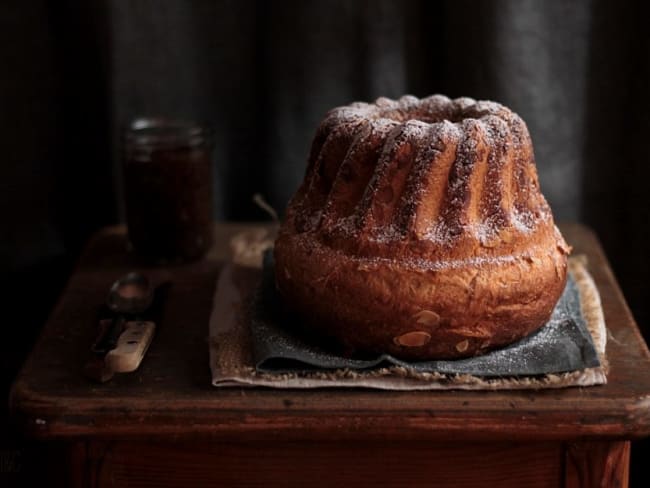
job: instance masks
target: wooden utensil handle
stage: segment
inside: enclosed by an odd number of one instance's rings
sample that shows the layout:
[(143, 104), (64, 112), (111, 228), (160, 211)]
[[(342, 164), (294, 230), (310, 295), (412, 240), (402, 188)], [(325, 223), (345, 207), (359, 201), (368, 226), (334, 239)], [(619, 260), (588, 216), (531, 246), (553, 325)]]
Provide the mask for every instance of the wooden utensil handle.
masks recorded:
[(130, 321), (125, 324), (124, 331), (120, 336), (117, 341), (116, 347), (108, 352), (105, 359), (106, 363), (114, 372), (121, 373), (134, 371), (138, 368), (150, 344), (154, 334), (155, 328), (155, 323), (148, 321)]

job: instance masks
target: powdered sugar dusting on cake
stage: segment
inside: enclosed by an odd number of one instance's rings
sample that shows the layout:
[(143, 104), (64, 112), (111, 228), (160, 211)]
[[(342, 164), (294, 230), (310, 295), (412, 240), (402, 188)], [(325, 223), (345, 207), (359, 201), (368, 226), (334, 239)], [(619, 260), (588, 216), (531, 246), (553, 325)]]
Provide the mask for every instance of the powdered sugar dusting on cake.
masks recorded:
[[(310, 204), (294, 205), (306, 224), (304, 231), (321, 233), (332, 246), (343, 245), (348, 252), (381, 253), (381, 245), (390, 241), (412, 250), (415, 257), (423, 258), (443, 252), (435, 250), (477, 241), (487, 260), (499, 255), (498, 244), (535, 231), (538, 224), (552, 220), (549, 209), (535, 185), (536, 177), (526, 165), (534, 167), (534, 161), (525, 160), (532, 151), (527, 145), (530, 139), (524, 123), (518, 116), (499, 103), (463, 97), (452, 100), (442, 95), (434, 95), (421, 99), (408, 95), (397, 100), (381, 97), (373, 103), (358, 102), (330, 110), (319, 130), (324, 136), (335, 131), (356, 131), (345, 157), (334, 167), (339, 172), (329, 186), (309, 190), (323, 192), (319, 198), (313, 198), (309, 202), (326, 202), (326, 210)], [(359, 161), (370, 148), (370, 135), (375, 130), (384, 138), (374, 161), (374, 172), (368, 181), (360, 180), (365, 186), (355, 191), (332, 193), (337, 186), (336, 178), (345, 178), (347, 186), (355, 185), (358, 167), (342, 164), (342, 160)], [(452, 167), (442, 170), (443, 160), (450, 162), (445, 147), (456, 147)], [(419, 211), (428, 212), (430, 220), (422, 221)], [(343, 198), (359, 195), (357, 201), (338, 201)], [(432, 174), (436, 176), (433, 181), (425, 180)], [(322, 221), (321, 215), (332, 217)]]

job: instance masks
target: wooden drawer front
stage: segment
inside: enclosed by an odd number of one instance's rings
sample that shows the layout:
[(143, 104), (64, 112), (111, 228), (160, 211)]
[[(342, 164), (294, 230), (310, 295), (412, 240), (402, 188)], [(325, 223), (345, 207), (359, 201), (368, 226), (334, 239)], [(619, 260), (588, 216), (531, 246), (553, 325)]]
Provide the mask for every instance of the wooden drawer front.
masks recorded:
[(345, 487), (349, 486), (416, 487), (525, 486), (530, 488), (557, 487), (563, 484), (563, 449), (561, 443), (519, 444), (448, 444), (443, 446), (420, 442), (406, 443), (334, 442), (261, 442), (255, 445), (233, 443), (215, 444), (149, 443), (94, 443), (84, 447), (87, 457), (85, 479), (81, 484), (87, 486), (116, 487), (210, 486), (287, 487)]

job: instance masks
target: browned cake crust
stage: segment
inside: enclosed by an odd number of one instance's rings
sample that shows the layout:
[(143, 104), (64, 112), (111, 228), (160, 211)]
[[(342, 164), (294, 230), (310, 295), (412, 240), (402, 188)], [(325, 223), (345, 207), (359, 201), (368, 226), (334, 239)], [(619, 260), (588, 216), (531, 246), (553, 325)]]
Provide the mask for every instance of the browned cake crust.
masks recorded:
[(529, 133), (522, 119), (500, 104), (463, 98), (453, 100), (437, 95), (422, 99), (406, 96), (397, 101), (381, 98), (373, 104), (356, 103), (330, 111), (316, 133), (304, 182), (290, 203), (275, 246), (276, 282), (284, 301), (307, 327), (336, 339), (348, 349), (393, 355), (405, 359), (455, 358), (476, 355), (523, 338), (547, 321), (565, 285), (568, 247), (555, 226), (550, 209), (540, 191)]

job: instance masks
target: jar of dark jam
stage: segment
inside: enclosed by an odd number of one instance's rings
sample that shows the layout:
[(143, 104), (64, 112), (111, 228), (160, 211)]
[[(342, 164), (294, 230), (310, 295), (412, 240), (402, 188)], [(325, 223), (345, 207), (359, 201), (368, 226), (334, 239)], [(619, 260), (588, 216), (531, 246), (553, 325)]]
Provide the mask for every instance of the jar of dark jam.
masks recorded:
[(130, 241), (137, 254), (147, 261), (159, 263), (196, 260), (205, 254), (212, 242), (212, 138), (208, 129), (194, 123), (160, 118), (141, 118), (133, 121), (124, 133), (124, 170), (127, 222)]

